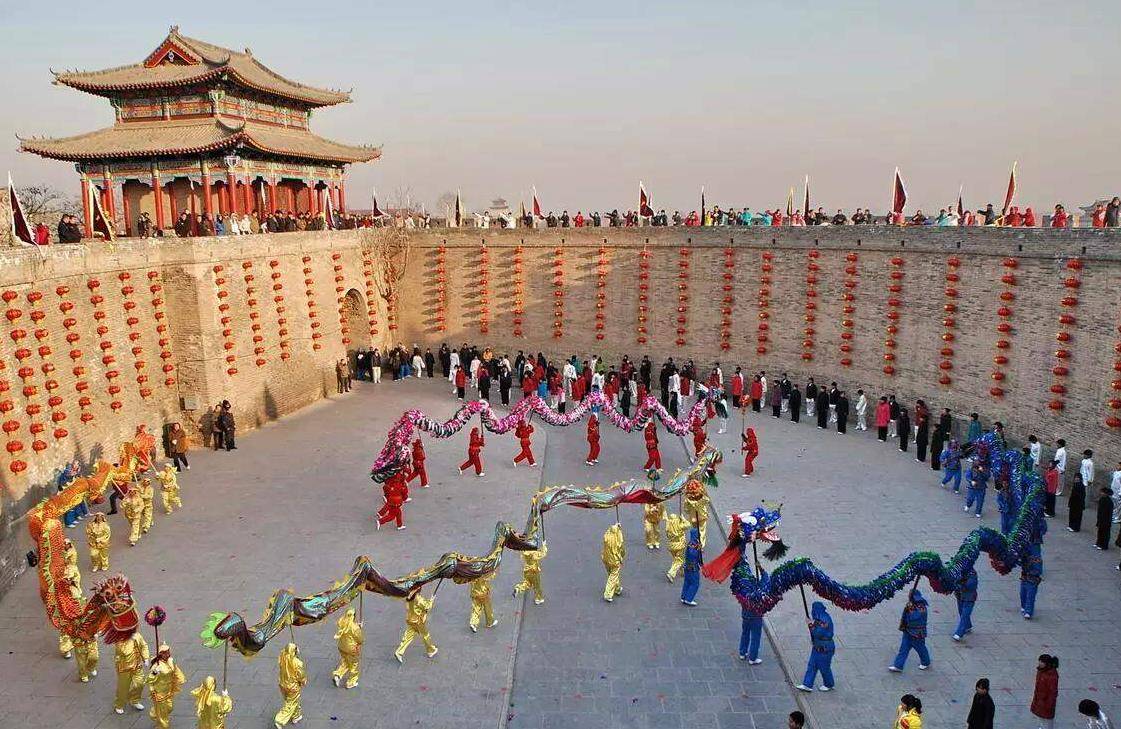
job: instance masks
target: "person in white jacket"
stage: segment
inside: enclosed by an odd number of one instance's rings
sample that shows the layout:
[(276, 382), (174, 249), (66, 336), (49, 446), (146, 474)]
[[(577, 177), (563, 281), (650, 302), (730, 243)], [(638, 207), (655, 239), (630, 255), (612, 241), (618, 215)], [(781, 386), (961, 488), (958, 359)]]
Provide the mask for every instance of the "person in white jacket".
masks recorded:
[[(460, 358), (457, 350), (453, 349), (450, 351), (449, 362), (450, 360), (449, 369), (448, 381), (454, 383), (455, 375), (456, 370), (460, 367)], [(455, 393), (455, 389), (453, 386), (453, 394)]]
[(866, 395), (862, 389), (857, 389), (858, 399), (856, 405), (856, 426), (858, 431), (867, 431), (866, 418), (866, 413), (868, 405)]

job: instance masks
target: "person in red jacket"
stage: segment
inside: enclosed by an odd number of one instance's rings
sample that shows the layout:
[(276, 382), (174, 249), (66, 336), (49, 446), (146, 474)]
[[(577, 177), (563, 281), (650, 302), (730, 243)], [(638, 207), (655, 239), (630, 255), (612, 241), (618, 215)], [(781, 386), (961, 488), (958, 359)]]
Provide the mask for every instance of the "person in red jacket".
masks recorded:
[(699, 458), (707, 443), (706, 421), (697, 418), (692, 424), (693, 440), (695, 451), (694, 459)]
[(1054, 726), (1053, 722), (1056, 712), (1059, 676), (1057, 671), (1059, 663), (1058, 657), (1047, 654), (1039, 655), (1033, 698), (1030, 708), (1032, 714), (1045, 721), (1040, 725)]
[(515, 436), (518, 438), (521, 449), (519, 453), (513, 460), (513, 465), (516, 467), (518, 463), (524, 460), (532, 467), (536, 465), (531, 448), (531, 436), (534, 431), (533, 426), (526, 420), (521, 420), (515, 428)]
[(587, 440), (589, 444), (589, 452), (585, 463), (590, 466), (598, 463), (598, 457), (600, 453), (600, 435), (598, 418), (593, 412), (588, 419), (587, 430)]
[(469, 467), (473, 466), (477, 477), (481, 477), (485, 475), (481, 458), (481, 452), (484, 445), (485, 441), (478, 427), (474, 427), (471, 432), (469, 442), (467, 459), (459, 468), (460, 475)]
[(538, 381), (535, 374), (531, 373), (526, 375), (522, 381), (523, 399), (529, 397), (535, 393), (537, 389)]
[(742, 399), (744, 392), (744, 377), (741, 370), (738, 366), (735, 373), (731, 379), (731, 384), (732, 404), (734, 408), (740, 408)]
[(1051, 228), (1064, 228), (1068, 225), (1070, 216), (1062, 205), (1058, 203), (1055, 207), (1051, 223)]
[(582, 376), (573, 381), (572, 388), (572, 401), (579, 402), (583, 400), (586, 392), (586, 381)]
[(1036, 219), (1035, 214), (1031, 207), (1026, 207), (1023, 216), (1023, 227), (1034, 227), (1036, 224)]
[(882, 396), (875, 410), (875, 422), (877, 429), (877, 437), (882, 442), (886, 442), (891, 415), (890, 406), (886, 397)]
[(759, 453), (759, 448), (756, 434), (753, 428), (749, 427), (742, 435), (742, 442), (744, 455), (745, 459), (744, 464), (744, 470), (742, 477), (747, 478), (753, 474), (753, 462)]
[(749, 394), (750, 396), (753, 412), (760, 412), (763, 393), (762, 383), (759, 376), (755, 376), (750, 386)]
[(464, 400), (467, 381), (466, 373), (462, 367), (457, 367), (455, 372), (454, 379), (457, 397), (460, 401)]
[(662, 466), (658, 440), (656, 429), (652, 421), (647, 427), (645, 431), (645, 441), (648, 454), (648, 458), (643, 468), (648, 471), (652, 468), (662, 472)]
[(396, 521), (398, 531), (405, 529), (403, 514), (403, 508), (406, 498), (407, 488), (405, 484), (404, 471), (399, 471), (387, 479), (383, 484), (384, 503), (378, 513), (377, 529), (391, 521)]
[(428, 488), (429, 484), (425, 465), (426, 455), (421, 440), (417, 436), (412, 445), (412, 471), (406, 483), (408, 483), (419, 477), (421, 488)]

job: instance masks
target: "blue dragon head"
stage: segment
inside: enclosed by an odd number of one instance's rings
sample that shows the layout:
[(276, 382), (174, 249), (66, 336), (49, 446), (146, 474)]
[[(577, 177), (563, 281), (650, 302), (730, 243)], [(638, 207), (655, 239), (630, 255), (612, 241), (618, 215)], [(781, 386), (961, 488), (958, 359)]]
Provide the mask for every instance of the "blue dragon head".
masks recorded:
[(787, 554), (788, 548), (782, 541), (777, 532), (777, 524), (781, 518), (781, 503), (775, 509), (771, 510), (762, 505), (751, 510), (730, 516), (729, 543), (747, 544), (754, 542), (764, 542), (769, 544), (763, 555), (771, 560), (780, 559)]

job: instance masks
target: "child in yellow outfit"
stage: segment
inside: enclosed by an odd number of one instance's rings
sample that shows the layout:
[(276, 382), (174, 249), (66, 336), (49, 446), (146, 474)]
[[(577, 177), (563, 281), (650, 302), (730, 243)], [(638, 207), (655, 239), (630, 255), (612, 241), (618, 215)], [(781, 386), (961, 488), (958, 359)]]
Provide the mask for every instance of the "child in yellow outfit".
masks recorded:
[(95, 514), (92, 520), (86, 527), (87, 539), (90, 552), (91, 568), (93, 572), (100, 571), (107, 571), (109, 567), (109, 549), (111, 538), (111, 530), (105, 515), (99, 512)]
[(691, 479), (686, 483), (683, 510), (683, 515), (687, 521), (698, 528), (700, 534), (702, 551), (706, 543), (706, 531), (708, 516), (709, 497), (703, 483), (695, 479)]
[(690, 524), (679, 514), (669, 513), (666, 524), (667, 543), (671, 558), (671, 564), (666, 574), (667, 580), (673, 582), (684, 565), (684, 559), (687, 542), (687, 531)]
[(470, 593), (472, 607), (469, 622), (469, 626), (472, 632), (476, 632), (481, 619), (485, 618), (486, 627), (491, 628), (496, 626), (498, 622), (494, 617), (491, 601), (491, 582), (498, 572), (493, 573), (479, 577), (471, 582)]
[(605, 601), (612, 602), (614, 598), (622, 593), (621, 580), (621, 570), (625, 557), (625, 542), (621, 524), (615, 523), (605, 531), (601, 556), (603, 564), (607, 573), (607, 577), (603, 596)]
[(171, 514), (175, 508), (182, 508), (182, 504), (180, 496), (180, 490), (175, 469), (169, 464), (163, 470), (156, 473), (156, 478), (161, 482), (161, 490), (164, 508), (166, 514)]
[(79, 677), (80, 681), (84, 683), (89, 681), (91, 677), (96, 676), (99, 657), (99, 653), (96, 636), (88, 640), (77, 638), (72, 639)]
[(156, 658), (152, 663), (146, 681), (153, 704), (149, 715), (157, 729), (169, 729), (174, 700), (185, 684), (185, 676), (182, 671), (175, 663), (168, 645), (160, 644)]
[(534, 593), (534, 603), (540, 605), (546, 601), (541, 583), (541, 574), (542, 570), (541, 563), (547, 556), (547, 544), (543, 539), (539, 550), (522, 551), (521, 555), (523, 560), (523, 580), (514, 586), (513, 593), (515, 597), (527, 590), (532, 589)]
[(144, 534), (148, 533), (153, 523), (153, 507), (155, 495), (154, 488), (149, 478), (143, 478), (140, 483), (140, 494), (143, 504), (141, 532)]
[(663, 503), (657, 503), (644, 505), (644, 525), (645, 541), (647, 549), (660, 549), (660, 526), (665, 517), (665, 508)]
[(438, 648), (431, 640), (427, 626), (428, 615), (434, 604), (434, 598), (426, 599), (418, 592), (412, 597), (406, 600), (406, 626), (399, 644), (395, 652), (395, 656), (399, 662), (403, 663), (405, 651), (416, 637), (420, 637), (425, 645), (428, 657), (432, 658), (437, 654)]
[(121, 502), (121, 506), (125, 516), (130, 526), (129, 545), (133, 546), (139, 541), (142, 531), (142, 520), (144, 508), (144, 503), (139, 489), (134, 487), (130, 489), (128, 493)]
[(141, 701), (145, 680), (145, 669), (150, 658), (148, 645), (140, 633), (136, 632), (128, 638), (114, 644), (115, 650), (114, 660), (117, 676), (117, 685), (113, 711), (123, 715), (125, 706), (130, 704), (138, 711), (142, 711), (144, 707)]
[(346, 683), (346, 688), (351, 689), (357, 686), (360, 676), (360, 663), (361, 649), (364, 642), (364, 637), (361, 623), (357, 621), (354, 609), (348, 609), (344, 615), (338, 620), (335, 637), (340, 657), (339, 663), (332, 675), (334, 686), (339, 686), (342, 680), (349, 672), (350, 676)]

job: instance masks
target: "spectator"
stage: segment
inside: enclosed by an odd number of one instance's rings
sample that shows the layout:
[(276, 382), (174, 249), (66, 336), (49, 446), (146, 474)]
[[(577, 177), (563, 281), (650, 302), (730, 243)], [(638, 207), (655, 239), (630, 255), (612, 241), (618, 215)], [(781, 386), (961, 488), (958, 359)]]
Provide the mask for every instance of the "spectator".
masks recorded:
[(1080, 476), (1076, 476), (1069, 496), (1068, 507), (1068, 531), (1075, 532), (1079, 532), (1081, 527), (1082, 515), (1085, 506), (1086, 490)]
[(64, 214), (60, 220), (57, 231), (59, 243), (80, 243), (82, 239), (82, 233), (75, 216), (68, 214)]
[(1111, 488), (1114, 504), (1112, 523), (1116, 524), (1121, 523), (1121, 462), (1118, 462), (1116, 470), (1111, 475)]
[(1059, 680), (1058, 669), (1059, 661), (1057, 657), (1046, 654), (1039, 656), (1035, 681), (1035, 687), (1030, 709), (1032, 714), (1041, 720), (1038, 724), (1039, 729), (1050, 729), (1054, 727)]
[(186, 457), (189, 449), (189, 442), (187, 434), (184, 430), (179, 422), (175, 422), (171, 426), (168, 432), (168, 454), (171, 458), (178, 472), (191, 469)]
[(1115, 195), (1106, 207), (1105, 220), (1105, 227), (1110, 228), (1114, 228), (1119, 227), (1119, 218), (1121, 218), (1121, 198)]
[(1051, 223), (1051, 228), (1067, 228), (1070, 221), (1070, 217), (1062, 204), (1057, 204), (1055, 207)]
[(1044, 480), (1046, 488), (1046, 492), (1044, 512), (1047, 517), (1055, 517), (1056, 498), (1060, 476), (1057, 461), (1052, 460), (1044, 475)]
[(1023, 217), (1023, 227), (1034, 227), (1037, 223), (1035, 214), (1031, 207), (1026, 207)]
[(983, 216), (983, 225), (988, 226), (995, 225), (998, 218), (998, 216), (993, 207), (993, 203), (989, 203), (984, 210), (977, 210), (977, 214)]
[(1080, 715), (1087, 717), (1087, 721), (1086, 725), (1087, 729), (1113, 729), (1113, 725), (1097, 703), (1089, 699), (1082, 699), (1078, 705), (1078, 710)]
[(1103, 203), (1099, 202), (1095, 204), (1095, 205), (1091, 215), (1091, 224), (1093, 228), (1104, 228), (1105, 226), (1106, 207)]
[(995, 705), (989, 693), (990, 686), (988, 678), (981, 678), (976, 683), (975, 692), (970, 710), (967, 719), (967, 729), (993, 729), (995, 714)]
[(804, 729), (805, 723), (805, 715), (800, 711), (794, 711), (789, 714), (788, 719), (788, 729)]
[(910, 694), (906, 694), (901, 698), (899, 707), (897, 709), (897, 717), (894, 725), (894, 729), (921, 729), (922, 725), (922, 705), (921, 700)]
[(1098, 500), (1096, 525), (1097, 531), (1095, 546), (1099, 550), (1109, 550), (1109, 541), (1112, 525), (1112, 513), (1113, 509), (1112, 492), (1109, 487), (1101, 487)]

